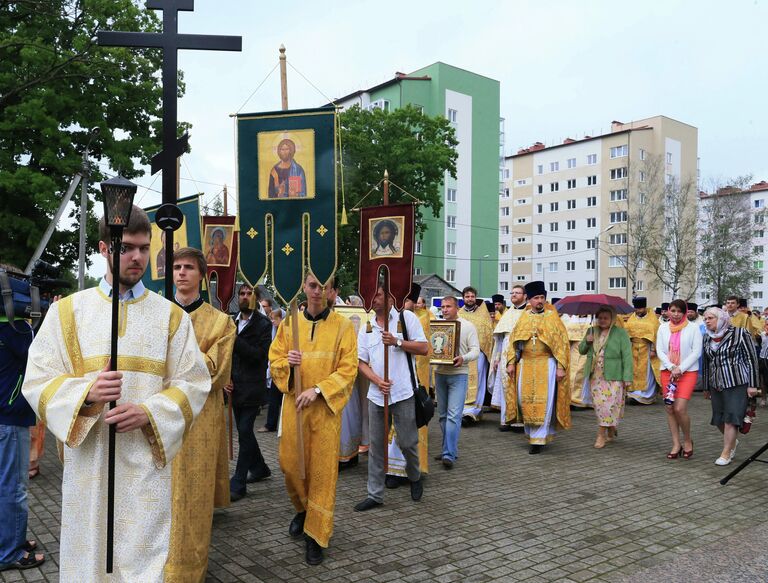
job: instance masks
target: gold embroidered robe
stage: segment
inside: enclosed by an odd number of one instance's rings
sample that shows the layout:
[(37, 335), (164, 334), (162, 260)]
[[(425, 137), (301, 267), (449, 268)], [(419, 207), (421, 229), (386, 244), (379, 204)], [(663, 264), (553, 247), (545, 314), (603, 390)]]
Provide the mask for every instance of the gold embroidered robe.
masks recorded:
[[(569, 372), (570, 366), (570, 348), (567, 331), (555, 309), (545, 309), (541, 314), (534, 314), (528, 308), (518, 321), (511, 336), (507, 357), (508, 361), (517, 361), (516, 350), (518, 343), (522, 343), (522, 351), (521, 358), (524, 362), (524, 366), (517, 365), (515, 381), (521, 383), (520, 405), (524, 424), (529, 425), (541, 425), (545, 422), (547, 399), (549, 391), (557, 390), (551, 421), (553, 427), (567, 429), (571, 427), (570, 403), (571, 397)], [(549, 385), (549, 357), (554, 357), (559, 366), (565, 370), (565, 377), (557, 383), (557, 388)]]
[(105, 404), (82, 408), (89, 389), (109, 359), (110, 341), (111, 300), (98, 288), (91, 288), (53, 303), (31, 347), (23, 391), (25, 398), (59, 441), (64, 442), (60, 555), (60, 580), (65, 581), (114, 582), (162, 582), (171, 529), (171, 464), (196, 416), (200, 413), (210, 390), (211, 379), (197, 345), (190, 318), (178, 306), (147, 290), (141, 297), (120, 303), (118, 370), (124, 374), (120, 401), (141, 404), (151, 423), (140, 430), (116, 434), (114, 540), (114, 573), (105, 574), (107, 503), (108, 426), (104, 422)]
[(659, 320), (652, 314), (647, 314), (642, 318), (633, 313), (629, 317), (624, 326), (629, 335), (632, 344), (634, 377), (632, 386), (628, 393), (629, 397), (643, 404), (651, 404), (655, 401), (655, 397), (643, 397), (638, 394), (648, 392), (648, 362), (649, 358), (656, 383), (660, 386), (660, 362), (657, 356), (650, 356), (650, 349), (655, 347), (657, 333), (660, 325)]
[[(500, 420), (502, 424), (508, 424), (514, 421), (518, 416), (516, 391), (512, 381), (506, 370), (510, 334), (525, 310), (513, 307), (507, 308), (494, 329), (493, 334), (494, 339), (493, 354), (490, 366), (489, 382), (494, 388), (496, 394), (499, 386), (501, 394), (497, 395), (492, 404), (501, 408), (501, 400), (504, 400), (504, 419)], [(496, 373), (493, 372), (494, 364), (496, 368)]]
[[(458, 311), (458, 317), (468, 321), (475, 325), (481, 352), (486, 360), (486, 374), (490, 365), (493, 345), (493, 330), (490, 315), (484, 302), (479, 301), (475, 311), (469, 312), (463, 307)], [(487, 376), (484, 383), (480, 376), (480, 358), (468, 363), (468, 384), (463, 415), (471, 417), (476, 420), (480, 418), (485, 395), (478, 395), (478, 391), (481, 386), (485, 386), (487, 391)]]
[(322, 394), (307, 408), (302, 411), (302, 420), (305, 472), (305, 479), (300, 479), (298, 468), (295, 393), (289, 382), (291, 375), (286, 353), (293, 348), (290, 317), (282, 322), (272, 343), (269, 354), (273, 381), (282, 393), (289, 393), (283, 400), (279, 455), (280, 466), (285, 476), (286, 486), (290, 498), (297, 512), (307, 511), (303, 531), (323, 547), (327, 547), (333, 531), (333, 526), (341, 426), (341, 413), (349, 398), (358, 368), (357, 340), (352, 322), (331, 311), (325, 320), (311, 322), (302, 314), (298, 315), (299, 349), (302, 354), (301, 377), (302, 391), (318, 386)]
[(574, 321), (571, 317), (564, 315), (562, 319), (568, 334), (570, 346), (570, 369), (571, 401), (572, 405), (579, 407), (591, 407), (590, 403), (584, 401), (584, 397), (583, 389), (585, 374), (584, 369), (587, 357), (579, 353), (578, 347), (591, 324), (591, 319), (585, 319), (588, 321)]
[(164, 571), (166, 583), (188, 583), (205, 581), (214, 507), (229, 507), (229, 468), (223, 388), (231, 376), (232, 354), (236, 333), (235, 324), (229, 316), (205, 302), (190, 313), (197, 342), (211, 378), (211, 390), (203, 408), (189, 432), (179, 453), (173, 461), (172, 474), (172, 510), (170, 548)]

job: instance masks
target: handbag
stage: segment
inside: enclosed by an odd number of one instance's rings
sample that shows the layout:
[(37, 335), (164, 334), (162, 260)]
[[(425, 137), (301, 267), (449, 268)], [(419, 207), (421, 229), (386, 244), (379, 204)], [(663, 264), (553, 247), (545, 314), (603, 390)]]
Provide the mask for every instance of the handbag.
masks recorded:
[[(414, 396), (415, 416), (417, 427), (420, 428), (426, 426), (434, 415), (435, 408), (435, 404), (424, 386), (418, 384), (414, 371), (412, 359), (412, 355), (406, 351), (407, 360)], [(403, 314), (401, 311), (400, 316), (400, 320), (403, 332), (403, 340), (408, 341), (409, 339)]]

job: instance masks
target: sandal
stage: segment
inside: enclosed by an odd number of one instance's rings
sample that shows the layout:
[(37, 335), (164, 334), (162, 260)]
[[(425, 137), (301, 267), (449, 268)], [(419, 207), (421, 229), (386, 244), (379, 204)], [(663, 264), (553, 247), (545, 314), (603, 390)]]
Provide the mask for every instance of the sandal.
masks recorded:
[(31, 469), (28, 472), (28, 477), (30, 480), (34, 478), (40, 474), (39, 468), (36, 467)]
[(34, 540), (28, 540), (22, 545), (22, 549), (28, 553), (32, 553), (36, 548), (37, 550), (37, 542)]
[(7, 565), (1, 570), (8, 570), (12, 569), (23, 570), (34, 568), (39, 566), (45, 562), (45, 557), (41, 554), (34, 555), (31, 553), (27, 552), (25, 556), (13, 563)]
[(680, 455), (685, 453), (684, 452), (683, 447), (681, 446), (678, 451), (669, 453), (666, 455), (667, 459), (677, 459)]
[(685, 459), (690, 459), (693, 455), (693, 442), (690, 443), (692, 443), (691, 448), (691, 450), (687, 451), (683, 450), (682, 457)]

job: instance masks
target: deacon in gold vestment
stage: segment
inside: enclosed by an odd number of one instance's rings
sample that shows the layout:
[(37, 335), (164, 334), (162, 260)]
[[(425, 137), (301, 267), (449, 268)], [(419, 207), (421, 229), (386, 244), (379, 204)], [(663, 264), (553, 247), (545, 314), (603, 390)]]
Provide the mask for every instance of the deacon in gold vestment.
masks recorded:
[(589, 381), (585, 377), (585, 367), (587, 356), (580, 354), (578, 348), (592, 322), (592, 316), (583, 316), (562, 314), (561, 318), (568, 334), (570, 345), (570, 367), (569, 378), (571, 389), (571, 404), (576, 407), (585, 408), (592, 407)]
[(201, 284), (208, 269), (202, 251), (190, 248), (181, 248), (174, 253), (173, 272), (177, 303), (190, 315), (198, 344), (211, 378), (212, 387), (203, 409), (190, 430), (180, 452), (174, 460), (172, 470), (172, 508), (170, 548), (164, 571), (166, 583), (177, 582), (181, 583), (202, 582), (206, 577), (214, 507), (229, 507), (228, 454), (226, 440), (226, 426), (223, 390), (231, 375), (232, 354), (236, 331), (235, 324), (229, 316), (203, 301), (200, 295)]
[[(341, 425), (341, 413), (349, 398), (358, 368), (357, 342), (352, 323), (344, 317), (329, 310), (324, 299), (325, 289), (311, 273), (305, 278), (304, 289), (308, 304), (304, 312), (292, 315), (281, 323), (269, 353), (273, 381), (286, 396), (283, 400), (281, 433), (279, 443), (280, 466), (285, 475), (286, 488), (297, 513), (288, 532), (295, 535), (307, 534), (307, 563), (317, 564), (323, 560), (321, 547), (327, 547), (332, 534), (337, 480)], [(297, 450), (297, 406), (302, 413), (303, 446), (306, 478), (300, 479)], [(296, 398), (291, 365), (300, 366), (302, 385)], [(299, 333), (299, 351), (293, 350), (292, 318), (297, 318)]]
[(493, 345), (493, 329), (491, 323), (491, 319), (488, 309), (483, 301), (477, 299), (477, 292), (473, 287), (469, 286), (462, 291), (464, 304), (458, 313), (458, 318), (471, 322), (476, 327), (480, 348), (480, 356), (474, 361), (468, 363), (469, 368), (467, 394), (463, 414), (464, 419), (468, 418), (474, 421), (480, 420), (488, 386), (488, 377)]
[[(140, 281), (149, 259), (151, 226), (143, 210), (134, 206), (120, 252), (119, 294), (120, 299), (118, 372), (109, 372), (111, 325), (111, 267), (99, 286), (78, 293), (52, 304), (30, 349), (23, 395), (54, 436), (64, 444), (59, 575), (60, 581), (115, 582), (162, 582), (171, 533), (171, 463), (208, 397), (211, 380), (196, 341), (190, 318), (181, 308), (154, 293), (145, 290)], [(107, 513), (108, 424), (116, 424), (114, 532), (114, 573), (105, 574)], [(112, 258), (107, 244), (110, 235), (102, 223), (99, 246), (102, 256)], [(119, 403), (110, 411), (107, 403), (114, 399)]]
[(550, 304), (546, 304), (546, 291), (542, 281), (527, 283), (526, 290), (530, 307), (519, 320), (512, 334), (507, 358), (509, 363), (507, 370), (510, 375), (515, 375), (519, 401), (526, 433), (529, 439), (531, 454), (539, 453), (542, 447), (554, 438), (556, 428), (569, 429), (571, 424), (570, 405), (571, 398), (569, 376), (570, 349), (567, 331), (556, 311)]
[(763, 322), (749, 311), (746, 299), (735, 296), (729, 296), (726, 301), (725, 308), (730, 318), (730, 323), (735, 327), (740, 327), (746, 329), (754, 338), (758, 338), (763, 331)]
[(636, 312), (632, 313), (623, 326), (629, 335), (632, 346), (634, 379), (632, 386), (628, 392), (627, 397), (641, 404), (654, 404), (657, 386), (660, 386), (660, 363), (655, 351), (656, 336), (660, 325), (659, 320), (647, 312), (647, 301), (645, 297), (635, 297), (632, 302)]

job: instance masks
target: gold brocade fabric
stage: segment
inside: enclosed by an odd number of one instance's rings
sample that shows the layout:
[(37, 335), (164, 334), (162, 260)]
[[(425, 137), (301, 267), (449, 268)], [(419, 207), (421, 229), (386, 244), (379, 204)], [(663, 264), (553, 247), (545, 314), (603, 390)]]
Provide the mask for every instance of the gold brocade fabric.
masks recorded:
[(735, 327), (740, 327), (746, 329), (752, 336), (757, 337), (763, 332), (763, 323), (760, 319), (753, 315), (748, 315), (742, 312), (738, 312), (730, 318), (730, 323)]
[(554, 357), (558, 365), (565, 370), (565, 376), (557, 385), (557, 397), (554, 420), (556, 427), (567, 429), (571, 427), (570, 404), (571, 396), (569, 372), (570, 368), (570, 346), (566, 329), (556, 311), (545, 309), (541, 314), (534, 314), (528, 309), (519, 319), (512, 334), (507, 357), (510, 362), (516, 360), (516, 348), (519, 342), (523, 344), (522, 357), (524, 364), (520, 381), (521, 370), (519, 365), (516, 369), (517, 380), (522, 386), (520, 401), (524, 423), (528, 425), (541, 425), (545, 419), (545, 411), (548, 392), (555, 389), (549, 386), (548, 358)]
[[(489, 363), (491, 358), (493, 345), (493, 326), (490, 315), (486, 306), (483, 302), (479, 302), (477, 308), (472, 312), (468, 312), (465, 308), (461, 308), (458, 312), (458, 317), (468, 321), (475, 325), (481, 351)], [(479, 385), (479, 376), (478, 369), (479, 359), (468, 362), (468, 384), (465, 405), (470, 407), (474, 407), (478, 397), (477, 393)]]
[(196, 338), (211, 377), (212, 387), (203, 409), (190, 430), (179, 453), (173, 461), (172, 478), (171, 532), (168, 557), (164, 570), (166, 583), (176, 582), (180, 583), (203, 582), (206, 576), (214, 506), (229, 507), (228, 453), (226, 445), (226, 427), (223, 388), (231, 376), (232, 352), (236, 334), (235, 324), (227, 315), (204, 302), (200, 307), (190, 314)]
[[(430, 375), (429, 357), (425, 355), (425, 356), (415, 356), (416, 368), (416, 374), (420, 384), (429, 390), (432, 385)], [(430, 321), (434, 319), (434, 315), (428, 310), (419, 310), (415, 312), (418, 317), (424, 331), (425, 336), (429, 338), (429, 329)]]
[(353, 326), (350, 321), (332, 311), (325, 320), (311, 322), (302, 315), (298, 315), (299, 349), (302, 354), (301, 375), (302, 391), (317, 386), (322, 392), (313, 403), (302, 411), (303, 446), (306, 478), (300, 479), (297, 450), (297, 415), (294, 393), (289, 385), (290, 371), (286, 354), (293, 348), (290, 317), (281, 324), (269, 352), (273, 380), (282, 393), (290, 393), (283, 400), (279, 455), (280, 466), (284, 474), (288, 494), (297, 512), (307, 511), (303, 531), (323, 547), (327, 547), (333, 531), (333, 527), (341, 427), (341, 413), (349, 398), (358, 369), (357, 342)]
[(647, 384), (648, 359), (651, 358), (651, 365), (656, 382), (660, 385), (660, 362), (657, 356), (650, 357), (650, 348), (655, 345), (658, 329), (660, 325), (658, 320), (651, 313), (641, 318), (635, 314), (631, 314), (624, 325), (632, 343), (633, 363), (634, 374), (632, 387), (628, 391), (635, 391), (644, 392), (648, 389)]
[(567, 331), (571, 348), (570, 349), (570, 369), (571, 401), (572, 405), (580, 407), (586, 407), (591, 406), (583, 400), (584, 367), (588, 356), (579, 354), (578, 346), (590, 326), (590, 322), (586, 321), (582, 322), (576, 322), (566, 321), (566, 318), (570, 319), (567, 315), (561, 318)]

